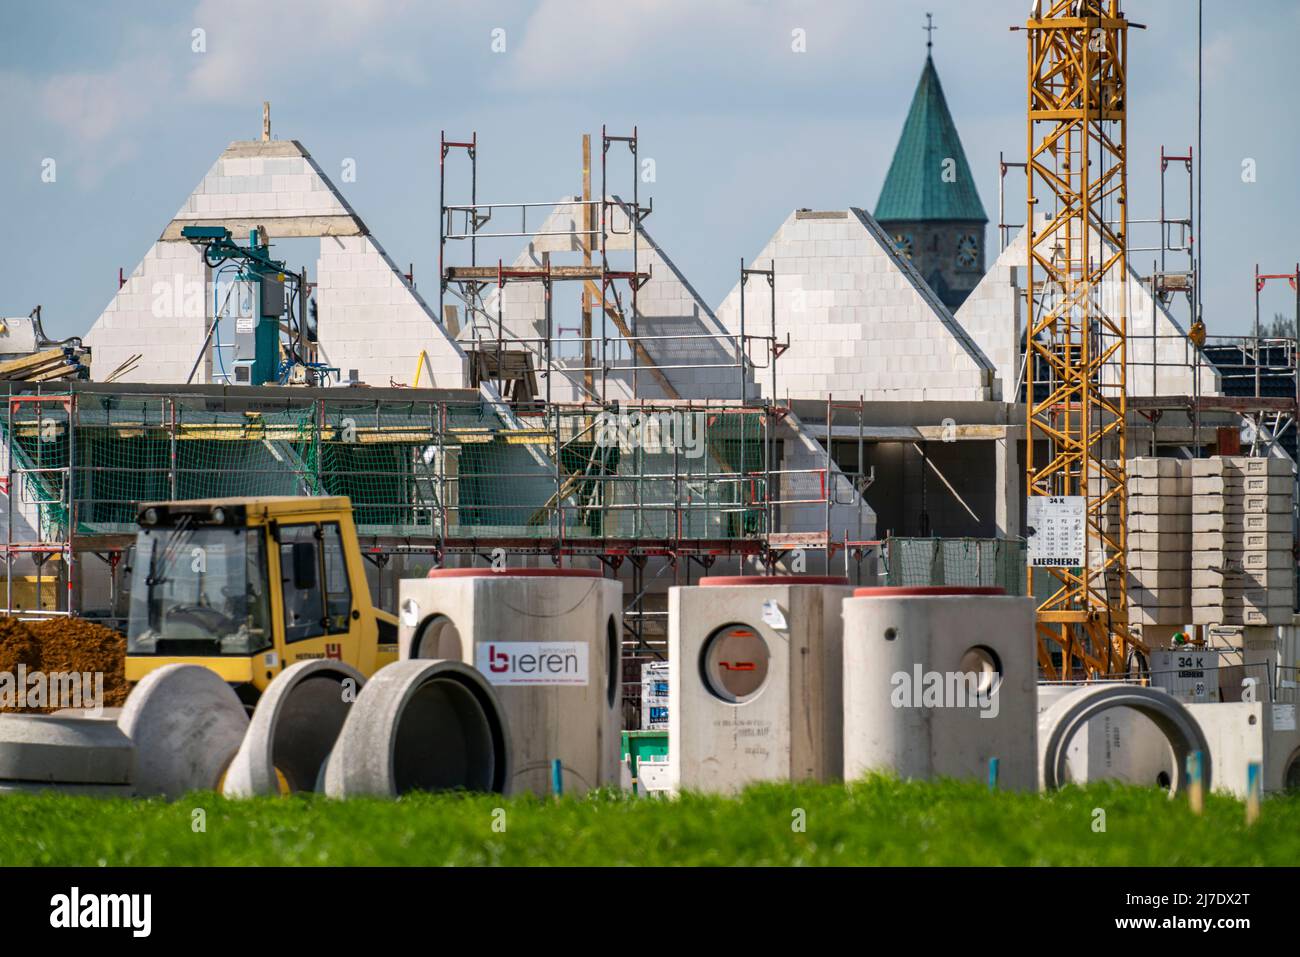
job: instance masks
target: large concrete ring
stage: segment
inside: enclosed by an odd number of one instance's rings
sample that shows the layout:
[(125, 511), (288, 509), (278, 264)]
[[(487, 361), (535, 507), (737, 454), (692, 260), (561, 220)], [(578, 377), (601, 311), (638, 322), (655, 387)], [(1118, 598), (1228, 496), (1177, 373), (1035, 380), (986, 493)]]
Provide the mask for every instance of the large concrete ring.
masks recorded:
[(325, 793), (336, 799), (364, 795), (394, 797), (412, 791), (459, 790), (506, 793), (510, 780), (511, 747), (508, 726), (494, 690), (479, 672), (462, 662), (432, 659), (398, 661), (378, 671), (362, 690), (349, 715), (328, 762), (324, 780)]
[(246, 735), (225, 776), (222, 794), (233, 797), (280, 794), (285, 787), (291, 792), (315, 790), (317, 780), (365, 680), (360, 671), (340, 661), (318, 659), (293, 664), (274, 679), (259, 700)]
[(129, 786), (133, 780), (134, 749), (130, 740), (111, 720), (51, 715), (26, 715), (13, 714), (0, 716), (0, 785), (22, 788), (32, 784), (71, 784)]
[(132, 740), (136, 750), (135, 786), (138, 794), (177, 798), (192, 790), (215, 789), (248, 730), (249, 720), (242, 703), (231, 686), (209, 668), (188, 664), (167, 665), (147, 674), (130, 693), (118, 722), (122, 731)]
[(1175, 776), (1171, 793), (1181, 792), (1189, 785), (1185, 760), (1194, 750), (1201, 753), (1202, 785), (1208, 793), (1212, 782), (1212, 766), (1210, 750), (1203, 731), (1193, 716), (1179, 701), (1163, 691), (1147, 687), (1123, 684), (1103, 684), (1083, 687), (1062, 697), (1041, 714), (1039, 721), (1040, 761), (1043, 787), (1049, 790), (1065, 785), (1068, 747), (1075, 734), (1100, 713), (1113, 708), (1129, 707), (1149, 718), (1163, 734), (1174, 752)]

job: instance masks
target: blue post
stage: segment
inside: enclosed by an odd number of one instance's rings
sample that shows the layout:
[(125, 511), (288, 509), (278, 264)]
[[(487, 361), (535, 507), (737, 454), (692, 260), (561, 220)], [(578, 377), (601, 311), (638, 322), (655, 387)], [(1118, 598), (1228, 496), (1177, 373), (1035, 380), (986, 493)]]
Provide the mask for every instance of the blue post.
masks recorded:
[(1194, 750), (1187, 755), (1186, 762), (1186, 769), (1188, 781), (1189, 799), (1189, 805), (1192, 813), (1200, 815), (1203, 809), (1203, 775), (1202, 754), (1201, 750)]
[(1257, 821), (1259, 816), (1262, 787), (1261, 766), (1260, 762), (1249, 762), (1247, 770), (1246, 822), (1249, 826)]
[(552, 762), (552, 787), (553, 795), (557, 798), (561, 797), (563, 793), (562, 772), (562, 763), (560, 759), (554, 759)]
[(999, 764), (999, 758), (995, 756), (989, 759), (988, 781), (988, 787), (990, 791), (996, 791), (998, 788)]

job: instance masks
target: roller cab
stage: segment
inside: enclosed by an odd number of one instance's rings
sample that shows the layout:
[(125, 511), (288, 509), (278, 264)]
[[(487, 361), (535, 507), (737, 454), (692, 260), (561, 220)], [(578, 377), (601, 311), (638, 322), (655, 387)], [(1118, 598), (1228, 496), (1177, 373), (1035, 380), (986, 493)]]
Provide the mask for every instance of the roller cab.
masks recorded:
[(315, 659), (339, 659), (367, 676), (397, 658), (397, 619), (372, 605), (349, 500), (345, 497), (265, 497), (153, 503), (142, 504), (132, 563), (126, 677), (132, 682), (167, 664), (186, 663), (208, 667), (232, 685), (247, 704), (252, 705), (275, 676), (290, 664)]

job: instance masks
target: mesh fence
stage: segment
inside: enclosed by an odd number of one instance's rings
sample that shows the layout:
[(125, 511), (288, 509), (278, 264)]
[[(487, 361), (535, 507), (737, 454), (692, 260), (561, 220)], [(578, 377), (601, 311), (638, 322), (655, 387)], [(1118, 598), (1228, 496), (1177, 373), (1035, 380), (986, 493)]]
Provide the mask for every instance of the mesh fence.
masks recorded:
[(41, 540), (59, 541), (74, 523), (78, 535), (132, 531), (140, 501), (282, 495), (345, 495), (351, 499), (358, 528), (363, 535), (481, 539), (501, 538), (734, 539), (764, 535), (769, 507), (766, 462), (769, 421), (763, 410), (652, 408), (613, 412), (554, 405), (528, 414), (484, 402), (366, 401), (349, 396), (332, 399), (229, 400), (219, 395), (140, 396), (82, 393), (11, 399), (6, 446), (26, 514), (39, 516)]
[(1010, 595), (1024, 595), (1026, 560), (1025, 542), (1021, 539), (935, 538), (888, 538), (884, 545), (884, 576), (886, 585), (915, 587), (942, 585), (976, 587), (1001, 587)]

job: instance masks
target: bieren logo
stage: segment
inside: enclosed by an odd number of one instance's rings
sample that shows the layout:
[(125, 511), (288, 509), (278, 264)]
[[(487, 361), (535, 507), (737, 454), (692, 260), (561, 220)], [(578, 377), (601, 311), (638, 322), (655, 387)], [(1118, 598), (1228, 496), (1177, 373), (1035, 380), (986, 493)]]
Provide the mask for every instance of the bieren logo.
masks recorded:
[(492, 684), (583, 685), (588, 684), (588, 646), (583, 642), (486, 642), (476, 646), (476, 666)]
[(78, 887), (73, 886), (69, 894), (58, 894), (51, 898), (50, 926), (54, 928), (130, 928), (136, 938), (149, 937), (151, 930), (151, 894), (81, 894)]

